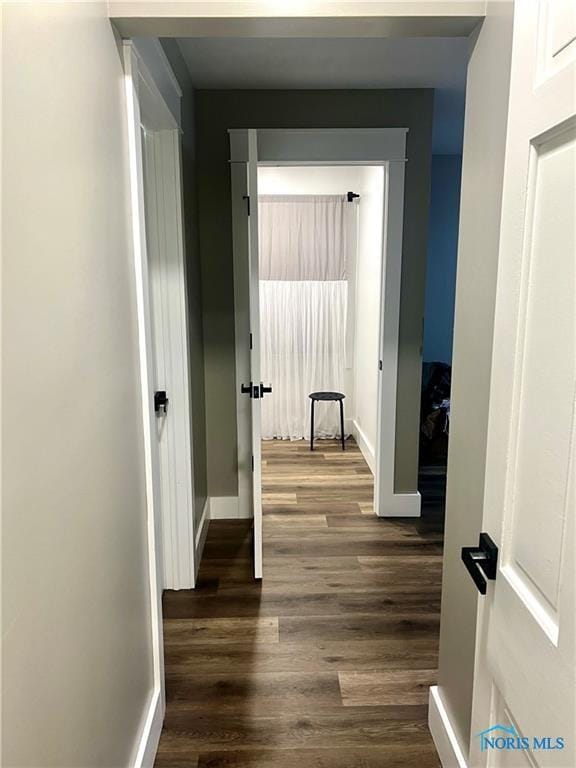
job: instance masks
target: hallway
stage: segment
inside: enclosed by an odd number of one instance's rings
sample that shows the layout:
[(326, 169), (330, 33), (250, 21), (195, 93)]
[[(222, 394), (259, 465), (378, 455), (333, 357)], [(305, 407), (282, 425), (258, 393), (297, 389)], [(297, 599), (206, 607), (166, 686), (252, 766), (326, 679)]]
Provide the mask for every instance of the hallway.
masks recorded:
[(313, 454), (305, 442), (263, 442), (264, 578), (261, 584), (251, 578), (251, 538), (249, 521), (214, 521), (210, 525), (197, 591), (166, 592), (164, 598), (167, 713), (156, 764), (157, 768), (313, 768), (398, 768), (403, 767), (436, 768), (439, 764), (427, 726), (428, 687), (436, 678), (441, 578), (442, 518), (434, 476), (431, 500), (426, 499), (426, 479), (421, 479), (424, 517), (417, 519), (378, 520), (372, 514), (373, 477), (353, 440), (348, 440), (344, 454), (336, 441), (319, 441)]

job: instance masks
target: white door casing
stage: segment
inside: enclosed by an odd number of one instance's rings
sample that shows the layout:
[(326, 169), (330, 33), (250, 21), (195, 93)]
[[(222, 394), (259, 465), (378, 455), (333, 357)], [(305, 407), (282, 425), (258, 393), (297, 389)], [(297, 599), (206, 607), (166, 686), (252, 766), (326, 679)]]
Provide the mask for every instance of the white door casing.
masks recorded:
[(258, 163), (257, 130), (250, 130), (248, 134), (248, 166), (247, 170), (249, 213), (249, 266), (250, 282), (249, 289), (251, 334), (250, 341), (251, 379), (253, 383), (252, 412), (252, 466), (253, 500), (254, 572), (255, 578), (262, 578), (263, 574), (262, 490), (261, 461), (261, 398), (265, 395), (261, 381), (260, 348), (259, 254), (258, 245), (258, 187), (257, 183)]
[(248, 178), (246, 162), (231, 162), (231, 173), (232, 222), (234, 247), (233, 252), (235, 321), (236, 373), (237, 447), (237, 468), (238, 476), (239, 516), (243, 518), (253, 518), (253, 489), (251, 469), (252, 453), (252, 408), (249, 395), (242, 392), (242, 385), (249, 385), (251, 379), (250, 340), (249, 269), (249, 223), (247, 212)]
[[(257, 183), (257, 165), (383, 165), (385, 174), (383, 252), (381, 281), (380, 350), (382, 366), (379, 370), (375, 488), (375, 513), (381, 517), (420, 516), (420, 493), (394, 493), (394, 482), (396, 405), (404, 197), (407, 128), (382, 128), (373, 129), (230, 129), (235, 301), (237, 406), (238, 422), (238, 473), (240, 517), (250, 517), (254, 498), (251, 478), (247, 470), (252, 453), (252, 446), (260, 453), (260, 444), (256, 447), (252, 425), (259, 430), (259, 408), (257, 424), (251, 425), (252, 414), (240, 392), (241, 383), (246, 383), (249, 363), (248, 342), (250, 328), (258, 325), (255, 318), (248, 320), (248, 313), (257, 311), (255, 302), (248, 306), (249, 277), (253, 282), (257, 273), (257, 258), (253, 260), (249, 274), (246, 242), (250, 236), (253, 254), (257, 254), (257, 212), (252, 193), (251, 235), (246, 231), (245, 208), (242, 199), (250, 183), (255, 191)], [(258, 339), (253, 339), (252, 362), (260, 375)], [(254, 168), (254, 177), (250, 180), (245, 175), (250, 168)], [(375, 368), (379, 368), (379, 360), (374, 359)], [(255, 284), (251, 293), (258, 296)], [(261, 510), (261, 499), (256, 507)]]
[[(190, 438), (187, 325), (186, 317), (179, 125), (177, 117), (167, 104), (146, 64), (155, 55), (154, 69), (164, 68), (167, 86), (172, 89), (170, 101), (174, 110), (179, 104), (180, 91), (159, 44), (149, 40), (141, 52), (134, 42), (123, 43), (127, 116), (132, 234), (136, 290), (147, 505), (147, 559), (150, 602), (154, 689), (133, 762), (138, 768), (153, 765), (165, 711), (165, 693), (162, 618), (162, 590), (165, 585), (164, 568), (174, 587), (194, 586), (194, 562), (192, 462)], [(165, 381), (170, 400), (166, 419), (162, 425), (154, 412), (154, 393), (161, 380)], [(167, 523), (167, 516), (180, 527), (175, 540)], [(175, 424), (165, 432), (171, 415)]]
[(248, 129), (241, 137), (245, 142), (241, 155), (246, 159), (231, 162), (232, 207), (234, 256), (236, 363), (236, 396), (237, 400), (239, 517), (253, 518), (254, 578), (262, 578), (262, 503), (261, 480), (261, 414), (259, 281), (257, 179), (257, 131)]
[[(573, 768), (576, 764), (575, 555), (575, 517), (576, 271), (576, 6), (569, 1), (520, 0), (515, 6), (511, 85), (503, 196), (488, 437), (483, 528), (500, 547), (497, 579), (489, 584), (486, 598), (480, 597), (470, 757), (470, 766), (537, 766)], [(530, 750), (495, 750), (478, 734), (495, 725), (514, 730), (519, 737), (528, 739)], [(564, 749), (539, 749), (533, 738), (564, 738)], [(510, 736), (512, 732), (496, 731), (491, 736)]]
[(130, 183), (130, 199), (137, 310), (145, 467), (147, 514), (147, 551), (154, 686), (152, 699), (146, 720), (143, 724), (137, 752), (132, 762), (135, 768), (153, 765), (155, 754), (161, 731), (165, 710), (165, 687), (162, 619), (162, 528), (160, 514), (160, 486), (158, 445), (155, 438), (154, 393), (154, 374), (151, 321), (149, 303), (149, 283), (146, 244), (144, 191), (140, 104), (139, 95), (141, 82), (138, 58), (132, 45), (126, 41), (123, 47), (125, 77)]

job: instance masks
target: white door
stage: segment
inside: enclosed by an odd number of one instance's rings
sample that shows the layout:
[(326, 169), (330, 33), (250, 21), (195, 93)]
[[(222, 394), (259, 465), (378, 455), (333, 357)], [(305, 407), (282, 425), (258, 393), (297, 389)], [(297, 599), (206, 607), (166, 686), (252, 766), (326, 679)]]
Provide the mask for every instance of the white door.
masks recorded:
[[(504, 182), (483, 529), (499, 547), (496, 580), (489, 581), (486, 596), (481, 598), (474, 697), (471, 766), (576, 766), (575, 593), (574, 588), (575, 510), (576, 252), (576, 4), (571, 0), (517, 0), (515, 10), (511, 87)], [(483, 571), (472, 565), (480, 579)]]
[(231, 162), (236, 325), (238, 444), (238, 472), (240, 517), (253, 517), (254, 537), (254, 578), (262, 578), (262, 510), (261, 477), (261, 398), (266, 395), (269, 388), (262, 385), (260, 373), (260, 338), (257, 162), (257, 130), (244, 131), (247, 141), (246, 154), (247, 162)]
[(189, 378), (187, 336), (187, 324), (179, 133), (177, 129), (142, 130), (142, 142), (146, 235), (154, 373), (155, 434), (158, 446), (164, 575), (163, 586), (168, 589), (193, 589), (199, 564), (195, 545), (193, 467), (189, 394)]

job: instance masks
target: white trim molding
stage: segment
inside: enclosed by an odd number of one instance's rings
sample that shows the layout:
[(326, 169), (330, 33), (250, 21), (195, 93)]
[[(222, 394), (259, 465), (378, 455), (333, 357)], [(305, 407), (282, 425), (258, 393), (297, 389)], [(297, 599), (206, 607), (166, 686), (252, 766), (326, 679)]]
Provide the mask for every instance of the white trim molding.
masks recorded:
[(396, 420), (401, 284), (403, 249), (404, 186), (404, 162), (385, 162), (385, 182), (383, 232), (379, 349), (379, 368), (377, 404), (377, 439), (375, 448), (376, 462), (374, 503), (375, 513), (380, 517), (418, 517), (421, 512), (420, 495), (417, 491), (413, 493), (395, 493)]
[[(132, 39), (131, 43), (138, 60), (140, 75), (157, 100), (161, 103), (161, 110), (168, 109), (175, 123), (176, 127), (181, 128), (181, 105), (182, 91), (159, 40), (154, 38), (148, 39)], [(165, 127), (165, 119), (163, 119), (161, 127)]]
[(153, 764), (165, 711), (162, 606), (162, 546), (159, 460), (153, 399), (154, 385), (154, 363), (145, 221), (143, 166), (141, 134), (140, 76), (138, 59), (131, 44), (125, 42), (123, 47), (130, 184), (130, 201), (132, 220), (133, 263), (135, 276), (144, 454), (147, 508), (147, 545), (148, 587), (150, 599), (150, 628), (152, 651), (152, 671), (153, 679), (152, 696), (135, 752), (134, 768), (147, 768)]
[(374, 448), (355, 419), (350, 421), (350, 432), (355, 439), (357, 444), (373, 475), (375, 475), (376, 464)]
[(135, 752), (135, 756), (131, 764), (135, 768), (153, 768), (163, 725), (165, 705), (163, 701), (162, 692), (159, 687), (155, 687), (145, 717), (140, 736), (137, 742)]
[(418, 491), (413, 493), (395, 493), (380, 501), (380, 508), (378, 514), (379, 517), (420, 517), (421, 513), (421, 496)]
[(468, 768), (468, 764), (458, 740), (447, 711), (442, 700), (438, 686), (431, 686), (429, 696), (429, 704), (428, 725), (443, 768)]
[(345, 129), (332, 128), (328, 129), (258, 129), (258, 163), (262, 165), (276, 165), (284, 163), (313, 164), (339, 164), (344, 158), (347, 165), (354, 164), (369, 165), (373, 163), (380, 164), (384, 161), (405, 161), (405, 152), (407, 128), (363, 128)]
[(207, 498), (205, 502), (201, 518), (196, 531), (195, 542), (195, 555), (194, 559), (195, 567), (195, 587), (198, 573), (200, 567), (201, 559), (208, 531), (209, 524), (211, 516), (210, 498)]
[(221, 497), (210, 497), (210, 520), (227, 519), (249, 519), (253, 516), (246, 513), (240, 505), (240, 500), (238, 496), (225, 496)]

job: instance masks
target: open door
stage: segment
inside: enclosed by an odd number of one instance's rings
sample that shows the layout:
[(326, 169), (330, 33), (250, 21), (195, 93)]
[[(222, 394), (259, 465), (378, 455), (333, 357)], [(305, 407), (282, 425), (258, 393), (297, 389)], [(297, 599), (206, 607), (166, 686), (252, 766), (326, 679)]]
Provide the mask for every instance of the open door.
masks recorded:
[(477, 548), (463, 550), (463, 558), (480, 592), (484, 593), (479, 614), (470, 766), (576, 766), (575, 724), (576, 720), (575, 575), (575, 499), (576, 265), (576, 6), (571, 2), (516, 2), (515, 10), (510, 101), (504, 180), (483, 527), (486, 534)]
[(201, 552), (195, 549), (199, 532), (195, 530), (192, 440), (190, 435), (189, 364), (187, 340), (187, 318), (181, 184), (180, 138), (178, 128), (153, 130), (145, 112), (142, 118), (142, 145), (146, 243), (150, 299), (149, 306), (151, 329), (155, 425), (154, 436), (158, 447), (164, 576), (163, 585), (165, 589), (190, 589), (195, 587)]
[(262, 513), (261, 480), (261, 399), (271, 388), (263, 386), (260, 376), (259, 254), (258, 249), (257, 134), (256, 130), (230, 132), (231, 143), (240, 141), (243, 146), (240, 154), (245, 160), (231, 162), (231, 168), (236, 326), (237, 383), (239, 515), (253, 518), (254, 576), (258, 579), (262, 578)]

